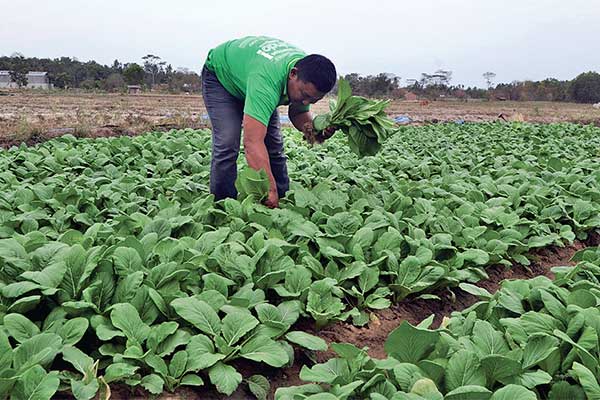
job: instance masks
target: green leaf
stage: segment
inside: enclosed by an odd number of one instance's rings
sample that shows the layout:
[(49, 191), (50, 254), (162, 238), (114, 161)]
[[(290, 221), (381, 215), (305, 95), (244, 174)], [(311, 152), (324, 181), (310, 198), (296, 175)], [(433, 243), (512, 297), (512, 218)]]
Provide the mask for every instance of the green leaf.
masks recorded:
[(239, 198), (241, 201), (247, 197), (252, 197), (255, 201), (259, 202), (267, 198), (270, 187), (269, 179), (264, 169), (257, 171), (249, 167), (245, 167), (239, 173), (235, 183), (235, 186), (238, 192)]
[(468, 249), (463, 252), (459, 254), (465, 261), (470, 261), (477, 265), (486, 265), (489, 261), (489, 254), (485, 251), (478, 249)]
[(144, 359), (145, 363), (152, 368), (153, 371), (157, 373), (161, 376), (165, 377), (169, 375), (168, 367), (165, 361), (160, 357), (154, 354), (150, 353), (145, 356)]
[(8, 337), (4, 331), (0, 328), (0, 365), (4, 365), (8, 366), (12, 365), (13, 359), (13, 353), (11, 345)]
[(553, 351), (556, 350), (559, 342), (556, 338), (549, 336), (533, 336), (527, 343), (524, 349), (523, 356), (523, 368), (528, 369), (547, 359)]
[(143, 387), (151, 393), (157, 395), (163, 392), (164, 381), (161, 377), (155, 374), (151, 374), (143, 377), (140, 384)]
[(202, 332), (215, 336), (221, 332), (221, 322), (217, 314), (212, 307), (205, 302), (192, 297), (185, 298), (179, 298), (172, 301), (171, 305), (182, 318), (189, 322)]
[(289, 357), (283, 347), (278, 343), (267, 337), (258, 336), (252, 339), (242, 346), (240, 352), (240, 356), (244, 358), (259, 362), (263, 362), (274, 367), (280, 367), (284, 365), (289, 361)]
[(239, 373), (232, 367), (221, 362), (219, 362), (209, 369), (209, 376), (211, 383), (215, 385), (218, 391), (229, 396), (237, 389), (242, 380), (242, 375)]
[(519, 375), (515, 375), (499, 380), (505, 384), (514, 384), (518, 385), (523, 386), (529, 389), (532, 389), (538, 386), (547, 384), (551, 382), (552, 378), (549, 374), (542, 370), (536, 370), (524, 372)]
[(17, 347), (14, 351), (14, 357), (13, 366), (17, 369), (25, 369), (37, 364), (41, 365), (43, 367), (49, 367), (56, 356), (62, 349), (62, 340), (58, 335), (50, 333), (41, 333), (26, 340)]
[(186, 348), (186, 352), (188, 353), (188, 359), (187, 370), (196, 372), (210, 367), (219, 361), (225, 358), (225, 355), (221, 354), (215, 354), (215, 348), (213, 343), (206, 335), (199, 334), (191, 338)]
[(348, 362), (345, 360), (334, 358), (322, 364), (317, 364), (310, 368), (303, 366), (300, 372), (300, 379), (307, 382), (313, 382), (333, 384), (335, 382), (340, 378), (349, 374)]
[(17, 342), (21, 343), (30, 338), (40, 333), (39, 328), (32, 322), (21, 314), (16, 314), (8, 314), (4, 316), (4, 326), (9, 335), (13, 337)]
[(492, 355), (481, 358), (481, 366), (488, 378), (488, 382), (492, 383), (521, 373), (523, 371), (520, 363), (511, 358), (499, 355)]
[(139, 291), (144, 279), (144, 274), (141, 270), (136, 272), (133, 272), (123, 277), (118, 283), (116, 289), (114, 293), (114, 303), (124, 303), (131, 302)]
[(94, 379), (87, 384), (82, 381), (71, 379), (71, 389), (74, 396), (77, 400), (87, 400), (91, 399), (95, 396), (99, 389), (99, 384), (97, 379)]
[(63, 340), (63, 345), (73, 345), (79, 342), (82, 338), (89, 327), (89, 323), (87, 319), (82, 317), (72, 319), (68, 320), (57, 332)]
[(375, 268), (366, 268), (361, 274), (358, 279), (359, 287), (362, 293), (366, 293), (372, 289), (376, 286), (379, 280), (379, 271)]
[(88, 269), (88, 255), (85, 249), (80, 245), (78, 244), (71, 247), (65, 255), (64, 261), (66, 266), (66, 269), (64, 277), (60, 284), (60, 288), (62, 288), (69, 299), (75, 299), (79, 298), (82, 283), (90, 272)]
[(320, 385), (314, 384), (307, 384), (303, 385), (278, 388), (275, 393), (275, 400), (293, 400), (297, 398), (306, 398), (304, 397), (295, 397), (298, 396), (304, 396), (308, 394), (320, 393), (324, 390)]
[(494, 392), (490, 400), (513, 400), (517, 399), (522, 400), (537, 400), (536, 394), (522, 386), (510, 384)]
[(52, 398), (58, 389), (60, 382), (58, 376), (58, 372), (54, 371), (48, 374), (40, 365), (35, 365), (24, 373), (21, 379), (18, 380), (10, 399), (47, 400)]
[(34, 282), (40, 285), (45, 288), (57, 288), (60, 284), (66, 272), (67, 265), (63, 262), (56, 262), (39, 271), (27, 271), (20, 275), (23, 277), (23, 278)]
[(414, 327), (404, 320), (400, 326), (390, 333), (385, 343), (384, 348), (386, 352), (389, 356), (393, 357), (402, 362), (416, 363), (426, 356), (432, 350), (439, 338), (439, 333), (425, 329), (421, 329)]
[(464, 283), (460, 283), (458, 287), (466, 292), (484, 299), (489, 299), (493, 296), (485, 289), (472, 284)]
[(261, 375), (253, 375), (247, 379), (247, 384), (248, 382), (249, 389), (254, 396), (259, 400), (266, 400), (270, 390), (270, 384), (267, 378)]
[(190, 341), (191, 334), (184, 330), (179, 329), (173, 334), (168, 336), (165, 340), (160, 343), (156, 349), (157, 354), (162, 357), (170, 354), (179, 346), (186, 344)]
[(189, 374), (184, 376), (181, 380), (180, 384), (182, 385), (191, 386), (201, 386), (205, 385), (203, 380), (200, 376), (191, 374)]
[(110, 315), (112, 324), (123, 332), (128, 339), (135, 340), (140, 346), (146, 340), (150, 332), (150, 328), (141, 319), (137, 311), (133, 305), (126, 303), (112, 305), (112, 310)]
[(94, 360), (90, 357), (77, 348), (72, 346), (65, 346), (62, 351), (62, 358), (66, 361), (72, 364), (75, 369), (85, 376), (93, 369)]
[(325, 340), (319, 337), (300, 331), (289, 331), (285, 336), (287, 340), (298, 345), (313, 351), (327, 351), (328, 346)]
[(548, 400), (562, 400), (566, 399), (573, 400), (586, 400), (586, 395), (584, 391), (580, 386), (576, 385), (572, 385), (565, 381), (558, 381), (552, 385), (551, 389), (548, 396)]
[(590, 291), (583, 289), (575, 290), (569, 293), (567, 300), (567, 305), (577, 305), (583, 308), (595, 307), (597, 305), (597, 301), (596, 297)]
[(171, 377), (178, 378), (182, 376), (186, 371), (186, 367), (188, 360), (188, 354), (185, 350), (181, 350), (174, 354), (169, 364), (169, 374)]
[(250, 314), (245, 312), (232, 312), (223, 318), (221, 333), (223, 337), (226, 341), (228, 346), (232, 346), (238, 342), (242, 337), (256, 327), (260, 322)]
[(575, 361), (572, 368), (575, 375), (579, 381), (586, 395), (588, 400), (600, 400), (600, 386), (593, 372), (591, 371), (583, 365)]
[(109, 365), (106, 369), (104, 375), (104, 380), (108, 383), (119, 381), (123, 380), (124, 378), (128, 378), (135, 374), (139, 367), (135, 366), (125, 363), (115, 363)]
[(40, 288), (40, 285), (32, 282), (26, 281), (20, 282), (15, 282), (5, 286), (1, 288), (1, 292), (2, 296), (9, 298), (16, 298), (21, 296), (26, 293)]
[(155, 352), (157, 351), (159, 344), (160, 344), (171, 335), (177, 331), (178, 327), (178, 323), (171, 321), (169, 322), (164, 322), (158, 325), (152, 326), (146, 343), (149, 349), (153, 350)]
[(459, 350), (458, 352), (454, 353), (448, 362), (445, 378), (447, 390), (451, 391), (461, 386), (472, 385), (485, 386), (486, 382), (486, 378), (477, 358), (476, 354), (467, 350)]
[(444, 396), (444, 400), (487, 400), (491, 398), (492, 392), (486, 388), (482, 386), (472, 385), (465, 385), (457, 388), (449, 392)]
[(473, 329), (473, 343), (478, 350), (480, 355), (504, 354), (508, 352), (509, 350), (508, 346), (501, 332), (495, 330), (489, 322), (479, 320), (475, 322)]
[(20, 299), (13, 303), (9, 306), (7, 311), (11, 312), (22, 313), (26, 313), (30, 311), (36, 307), (39, 303), (41, 299), (41, 295), (35, 295), (33, 296), (29, 296), (20, 298)]

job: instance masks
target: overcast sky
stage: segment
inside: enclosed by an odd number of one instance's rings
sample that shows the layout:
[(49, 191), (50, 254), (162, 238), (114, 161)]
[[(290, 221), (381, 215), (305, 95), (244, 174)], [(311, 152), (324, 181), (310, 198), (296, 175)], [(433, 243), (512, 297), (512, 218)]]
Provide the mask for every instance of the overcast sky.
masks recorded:
[(247, 35), (267, 35), (277, 37), (297, 45), (310, 53), (322, 53), (333, 60), (340, 74), (355, 72), (366, 74), (389, 72), (405, 78), (419, 78), (422, 72), (430, 73), (440, 68), (453, 70), (452, 84), (484, 86), (483, 73), (490, 70), (496, 73), (496, 82), (544, 78), (571, 79), (580, 73), (591, 70), (600, 71), (600, 1), (594, 0), (422, 0), (320, 1), (251, 0), (241, 1), (145, 0), (88, 0), (84, 1), (66, 0), (41, 1), (24, 3), (12, 0), (0, 0), (0, 56), (19, 52), (29, 57), (75, 57), (81, 61), (95, 60), (103, 64), (112, 64), (113, 60), (141, 63), (141, 58), (148, 53), (156, 54), (175, 67), (185, 67), (199, 72), (209, 48), (229, 39)]

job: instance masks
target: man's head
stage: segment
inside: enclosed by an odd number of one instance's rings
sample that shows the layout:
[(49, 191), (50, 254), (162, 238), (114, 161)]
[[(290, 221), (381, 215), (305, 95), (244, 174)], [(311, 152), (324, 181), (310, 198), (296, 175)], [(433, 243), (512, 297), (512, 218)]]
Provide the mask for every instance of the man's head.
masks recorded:
[(306, 105), (315, 103), (331, 90), (335, 84), (337, 76), (335, 67), (331, 61), (322, 55), (313, 54), (305, 57), (298, 61), (289, 73), (287, 85), (290, 102), (294, 104), (301, 104)]

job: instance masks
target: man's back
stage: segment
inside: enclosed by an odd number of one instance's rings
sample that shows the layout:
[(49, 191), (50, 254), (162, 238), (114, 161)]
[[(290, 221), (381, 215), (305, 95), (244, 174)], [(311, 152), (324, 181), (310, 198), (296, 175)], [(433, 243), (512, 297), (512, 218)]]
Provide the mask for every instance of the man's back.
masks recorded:
[(265, 74), (271, 76), (273, 80), (285, 82), (289, 71), (295, 62), (306, 56), (305, 52), (295, 46), (281, 40), (264, 36), (250, 36), (225, 42), (210, 51), (207, 63), (207, 67), (213, 71), (227, 90), (235, 96), (241, 99), (245, 98), (247, 79), (254, 74)]

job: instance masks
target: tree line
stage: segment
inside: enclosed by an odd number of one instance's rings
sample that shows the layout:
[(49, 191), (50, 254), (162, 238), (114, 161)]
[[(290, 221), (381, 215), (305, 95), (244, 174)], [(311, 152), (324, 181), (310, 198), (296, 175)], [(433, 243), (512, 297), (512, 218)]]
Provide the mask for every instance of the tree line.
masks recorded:
[(47, 58), (29, 58), (17, 53), (10, 56), (0, 56), (0, 70), (9, 70), (11, 77), (19, 86), (27, 86), (27, 71), (42, 71), (47, 72), (50, 83), (56, 88), (63, 89), (74, 89), (101, 90), (113, 92), (124, 91), (128, 85), (139, 85), (149, 89), (156, 88), (173, 92), (199, 92), (201, 88), (199, 74), (184, 68), (175, 68), (164, 61), (158, 56), (151, 54), (144, 56), (141, 63), (123, 63), (115, 59), (111, 66), (99, 64), (95, 61), (81, 62), (75, 58), (63, 57), (53, 59)]
[[(375, 75), (347, 74), (343, 77), (349, 82), (354, 94), (371, 97), (379, 97), (404, 98), (411, 93), (418, 98), (435, 100), (440, 98), (505, 100), (522, 101), (565, 101), (591, 103), (600, 102), (600, 74), (593, 72), (583, 73), (571, 80), (563, 81), (551, 78), (540, 81), (518, 81), (494, 84), (496, 73), (489, 71), (481, 74), (487, 88), (469, 87), (459, 84), (452, 84), (452, 71), (440, 69), (430, 73), (422, 73), (420, 79), (406, 79), (404, 86), (399, 76), (388, 73), (382, 73)], [(103, 65), (94, 61), (82, 62), (74, 58), (62, 57), (53, 59), (45, 58), (30, 58), (17, 53), (0, 57), (0, 70), (8, 70), (13, 80), (20, 86), (27, 86), (27, 71), (45, 71), (54, 87), (62, 89), (74, 88), (115, 92), (122, 91), (129, 85), (139, 85), (146, 89), (157, 89), (176, 93), (187, 92), (199, 93), (201, 89), (201, 80), (198, 74), (185, 68), (175, 68), (157, 55), (149, 54), (143, 57), (140, 63), (125, 63), (115, 60), (112, 65)]]
[(468, 87), (460, 84), (452, 85), (452, 71), (446, 70), (438, 70), (432, 73), (422, 73), (420, 79), (406, 79), (406, 85), (401, 85), (401, 78), (393, 74), (385, 73), (364, 76), (354, 73), (348, 74), (343, 77), (349, 82), (354, 94), (373, 97), (405, 98), (409, 92), (419, 98), (434, 100), (440, 98), (505, 100), (520, 101), (555, 101), (589, 103), (600, 102), (600, 74), (595, 72), (587, 72), (579, 75), (572, 80), (559, 80), (552, 78), (548, 78), (541, 81), (516, 81), (509, 83), (494, 83), (495, 73), (489, 71), (481, 74), (488, 88)]

